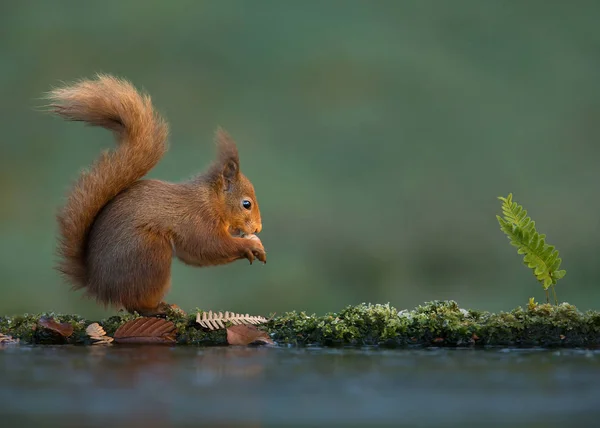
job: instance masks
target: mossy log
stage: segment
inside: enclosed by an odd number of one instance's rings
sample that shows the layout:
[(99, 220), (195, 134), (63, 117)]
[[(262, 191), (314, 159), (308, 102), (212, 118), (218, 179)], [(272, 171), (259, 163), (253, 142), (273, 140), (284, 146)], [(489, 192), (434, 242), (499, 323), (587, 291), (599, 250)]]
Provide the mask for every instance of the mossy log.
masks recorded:
[[(303, 312), (289, 312), (271, 319), (258, 327), (266, 331), (278, 346), (368, 346), (391, 347), (576, 347), (594, 348), (600, 346), (600, 313), (596, 311), (580, 312), (575, 306), (565, 303), (557, 305), (531, 303), (524, 308), (519, 307), (509, 312), (492, 313), (481, 311), (461, 309), (455, 301), (432, 301), (411, 310), (399, 310), (388, 304), (364, 304), (347, 307), (337, 313), (328, 313), (323, 316), (309, 315)], [(20, 344), (65, 344), (84, 345), (92, 343), (85, 331), (86, 327), (93, 322), (74, 315), (46, 313), (34, 315), (27, 314), (11, 317), (0, 317), (0, 333), (18, 339)], [(196, 313), (185, 315), (173, 312), (165, 316), (176, 326), (176, 345), (212, 346), (227, 345), (226, 330), (209, 331), (196, 323)], [(133, 314), (121, 314), (98, 322), (110, 337), (123, 324), (140, 316)], [(54, 318), (57, 322), (72, 324), (73, 332), (69, 337), (64, 337), (40, 325), (39, 321), (42, 316)]]

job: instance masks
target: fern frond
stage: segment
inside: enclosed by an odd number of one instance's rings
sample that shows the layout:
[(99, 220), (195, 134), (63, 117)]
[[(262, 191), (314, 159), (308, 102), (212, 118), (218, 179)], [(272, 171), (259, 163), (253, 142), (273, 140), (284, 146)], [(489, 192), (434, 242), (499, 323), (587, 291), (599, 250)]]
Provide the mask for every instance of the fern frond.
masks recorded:
[(243, 324), (253, 324), (255, 325), (267, 322), (266, 318), (259, 316), (251, 316), (248, 314), (238, 314), (226, 311), (224, 315), (222, 312), (216, 313), (211, 311), (207, 312), (198, 313), (195, 321), (202, 326), (211, 330), (225, 329), (226, 327), (225, 323), (229, 322), (234, 325)]
[(546, 235), (538, 233), (535, 227), (535, 222), (528, 217), (525, 209), (512, 200), (512, 194), (509, 194), (507, 198), (501, 197), (497, 198), (502, 201), (502, 210), (504, 217), (496, 216), (502, 230), (507, 236), (510, 241), (510, 244), (517, 248), (518, 254), (524, 255), (524, 260), (525, 265), (532, 269), (535, 276), (542, 284), (545, 290), (557, 283), (557, 281), (565, 276), (566, 270), (559, 270), (562, 261), (555, 247), (546, 243)]

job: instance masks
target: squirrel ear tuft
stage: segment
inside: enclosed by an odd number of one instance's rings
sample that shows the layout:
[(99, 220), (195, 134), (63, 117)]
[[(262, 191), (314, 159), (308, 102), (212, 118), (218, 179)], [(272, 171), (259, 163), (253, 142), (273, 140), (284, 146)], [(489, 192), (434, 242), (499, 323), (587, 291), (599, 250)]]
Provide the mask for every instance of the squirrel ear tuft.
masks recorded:
[(223, 182), (223, 188), (228, 191), (232, 183), (238, 180), (240, 170), (239, 163), (239, 157), (237, 147), (231, 136), (226, 131), (219, 127), (216, 133), (216, 141), (218, 148), (218, 163)]

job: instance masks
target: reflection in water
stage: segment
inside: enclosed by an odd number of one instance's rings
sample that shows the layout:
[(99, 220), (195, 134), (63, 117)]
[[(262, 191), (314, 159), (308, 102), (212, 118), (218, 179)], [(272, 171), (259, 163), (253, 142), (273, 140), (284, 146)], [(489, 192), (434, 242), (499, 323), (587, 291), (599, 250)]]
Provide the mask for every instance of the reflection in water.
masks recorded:
[(600, 351), (434, 350), (405, 350), (309, 349), (234, 347), (206, 348), (120, 345), (107, 347), (0, 347), (0, 416), (4, 426), (123, 426), (130, 427), (211, 426), (220, 421), (219, 426), (278, 426), (291, 424), (321, 426), (360, 426), (404, 423), (414, 426), (464, 426), (476, 422), (488, 426), (559, 426), (566, 423), (597, 420), (600, 391)]

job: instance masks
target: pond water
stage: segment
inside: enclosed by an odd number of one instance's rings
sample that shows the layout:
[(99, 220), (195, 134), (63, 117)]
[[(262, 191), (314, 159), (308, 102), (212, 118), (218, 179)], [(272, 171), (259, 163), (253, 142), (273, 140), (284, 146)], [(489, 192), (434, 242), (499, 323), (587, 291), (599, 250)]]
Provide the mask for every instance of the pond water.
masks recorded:
[(355, 426), (490, 427), (497, 426), (524, 427), (595, 426), (600, 417), (600, 351), (582, 350), (510, 350), (424, 349), (414, 350), (235, 347), (210, 348), (118, 345), (110, 347), (36, 346), (0, 346), (0, 426), (86, 427), (107, 426), (114, 427), (229, 426), (233, 427), (302, 426)]

